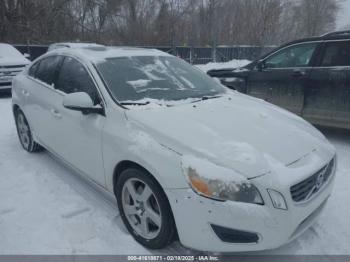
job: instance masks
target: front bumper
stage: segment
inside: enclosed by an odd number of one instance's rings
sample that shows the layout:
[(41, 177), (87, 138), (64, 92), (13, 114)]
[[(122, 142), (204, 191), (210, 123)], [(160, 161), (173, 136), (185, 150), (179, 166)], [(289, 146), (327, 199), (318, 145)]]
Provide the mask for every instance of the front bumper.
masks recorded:
[[(261, 190), (266, 205), (249, 204), (229, 201), (223, 202), (216, 201), (199, 196), (190, 189), (182, 189), (166, 190), (173, 212), (180, 240), (184, 246), (197, 250), (215, 252), (238, 252), (263, 250), (276, 248), (289, 242), (301, 235), (306, 230), (310, 227), (321, 212), (331, 193), (334, 181), (334, 174), (330, 181), (317, 196), (308, 203), (298, 204), (288, 201), (288, 210), (280, 210), (274, 208), (266, 190)], [(214, 231), (211, 225), (216, 225), (222, 227), (239, 231), (254, 233), (258, 235), (258, 241), (255, 243), (229, 243), (222, 241)]]
[(3, 89), (11, 89), (12, 87), (12, 82), (14, 77), (16, 76), (25, 69), (26, 65), (24, 64), (19, 64), (17, 65), (4, 65), (0, 66), (0, 90)]

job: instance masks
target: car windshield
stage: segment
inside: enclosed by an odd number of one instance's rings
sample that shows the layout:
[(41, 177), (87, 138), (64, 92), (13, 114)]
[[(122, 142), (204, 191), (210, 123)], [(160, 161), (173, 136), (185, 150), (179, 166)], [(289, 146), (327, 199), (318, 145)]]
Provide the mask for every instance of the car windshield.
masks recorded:
[(226, 92), (227, 89), (199, 70), (179, 58), (168, 56), (136, 56), (132, 57), (127, 57), (109, 58), (104, 61), (97, 64), (96, 67), (113, 96), (120, 102), (133, 102), (150, 99), (169, 101), (180, 100), (191, 98), (198, 98), (218, 96)]

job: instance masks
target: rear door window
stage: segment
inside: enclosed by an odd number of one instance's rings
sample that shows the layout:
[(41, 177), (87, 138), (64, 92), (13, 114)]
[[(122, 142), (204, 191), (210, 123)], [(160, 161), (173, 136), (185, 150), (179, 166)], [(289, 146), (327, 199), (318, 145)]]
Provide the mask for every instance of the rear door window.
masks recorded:
[(91, 98), (93, 100), (94, 104), (98, 104), (100, 101), (98, 93), (93, 81), (91, 77), (83, 65), (75, 59), (70, 57), (65, 57), (58, 77), (57, 82), (56, 89), (57, 89), (67, 94), (79, 92), (84, 92), (88, 94)]
[[(35, 78), (53, 87), (57, 76), (58, 68), (61, 62), (62, 58), (61, 56), (50, 56), (40, 60), (38, 67), (35, 72), (34, 75)], [(35, 68), (32, 69), (35, 70)]]
[(324, 53), (321, 64), (322, 67), (326, 67), (345, 66), (350, 66), (350, 41), (336, 41), (332, 42), (327, 42), (325, 45)]

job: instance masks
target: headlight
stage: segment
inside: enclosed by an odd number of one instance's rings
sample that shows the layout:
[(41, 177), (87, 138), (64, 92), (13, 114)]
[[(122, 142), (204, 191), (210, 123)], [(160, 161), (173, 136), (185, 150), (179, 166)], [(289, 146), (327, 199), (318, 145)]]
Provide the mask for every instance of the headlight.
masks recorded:
[(272, 201), (274, 207), (277, 209), (287, 210), (287, 205), (284, 198), (282, 194), (277, 191), (270, 189), (267, 190), (269, 194)]
[[(258, 190), (255, 186), (245, 179), (242, 181), (230, 181), (230, 177), (234, 176), (234, 171), (229, 170), (230, 174), (228, 173), (228, 169), (222, 168), (204, 161), (205, 165), (198, 168), (183, 164), (183, 170), (186, 177), (190, 185), (195, 192), (203, 196), (213, 199), (221, 201), (235, 201), (239, 202), (252, 203), (261, 205), (265, 204)], [(211, 175), (207, 175), (205, 174), (212, 171)], [(222, 171), (221, 175), (217, 175), (217, 179), (215, 174), (220, 174), (220, 171)]]

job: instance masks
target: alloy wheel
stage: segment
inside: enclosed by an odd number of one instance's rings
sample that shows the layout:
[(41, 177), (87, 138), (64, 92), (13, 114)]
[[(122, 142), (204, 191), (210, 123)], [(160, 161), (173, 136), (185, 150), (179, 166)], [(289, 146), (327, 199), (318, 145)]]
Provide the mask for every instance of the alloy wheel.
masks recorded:
[(31, 138), (30, 129), (27, 122), (24, 117), (22, 113), (19, 113), (17, 116), (17, 125), (19, 137), (22, 144), (25, 149), (28, 150), (30, 146)]
[(130, 225), (136, 233), (146, 239), (153, 239), (157, 237), (161, 229), (162, 223), (162, 217), (159, 204), (157, 199), (155, 195), (152, 190), (145, 182), (135, 178), (133, 178), (126, 181), (123, 187), (122, 194), (122, 207), (124, 211), (126, 217)]

